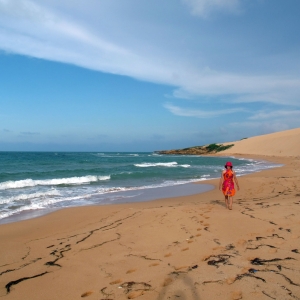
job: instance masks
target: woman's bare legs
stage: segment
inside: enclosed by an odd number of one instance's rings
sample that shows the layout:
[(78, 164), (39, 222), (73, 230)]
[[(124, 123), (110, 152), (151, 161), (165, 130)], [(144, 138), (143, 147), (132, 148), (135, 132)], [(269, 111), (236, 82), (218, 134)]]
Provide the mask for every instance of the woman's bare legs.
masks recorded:
[(232, 210), (233, 198), (234, 197), (227, 197), (229, 198), (228, 201), (228, 205), (230, 210)]
[(227, 210), (229, 208), (228, 203), (228, 196), (225, 196), (225, 203)]

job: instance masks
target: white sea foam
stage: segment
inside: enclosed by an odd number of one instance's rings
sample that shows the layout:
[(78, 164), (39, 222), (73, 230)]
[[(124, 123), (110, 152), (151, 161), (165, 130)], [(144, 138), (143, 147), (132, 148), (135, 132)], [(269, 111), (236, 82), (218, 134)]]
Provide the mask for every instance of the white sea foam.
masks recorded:
[(43, 199), (47, 197), (61, 196), (60, 192), (55, 189), (51, 189), (50, 191), (44, 192), (38, 192), (26, 194), (21, 194), (14, 196), (2, 199), (0, 199), (0, 204), (6, 204), (18, 201), (26, 201), (36, 199)]
[(166, 163), (148, 163), (134, 164), (134, 166), (139, 167), (145, 168), (148, 167), (182, 167), (187, 168), (191, 166), (187, 164), (182, 165), (178, 165), (178, 163), (176, 162), (168, 162)]
[(109, 187), (107, 188), (98, 188), (97, 190), (97, 194), (105, 194), (109, 193), (125, 191), (130, 190), (134, 190), (138, 188), (132, 187)]
[(118, 187), (102, 188), (98, 188), (97, 190), (97, 194), (105, 194), (118, 192), (122, 192), (138, 190), (151, 189), (164, 187), (168, 187), (186, 184), (189, 183), (197, 182), (207, 180), (206, 178), (201, 177), (201, 178), (185, 180), (175, 180), (177, 181), (168, 180), (158, 184), (154, 184), (142, 186), (126, 187)]
[(36, 203), (20, 207), (16, 209), (12, 210), (6, 210), (1, 212), (0, 215), (0, 220), (6, 218), (10, 217), (14, 215), (17, 215), (23, 212), (27, 211), (31, 211), (40, 210), (46, 208), (46, 207), (41, 201), (40, 203)]
[(77, 185), (86, 184), (103, 180), (109, 180), (111, 176), (93, 176), (89, 175), (89, 176), (76, 177), (53, 179), (37, 180), (29, 179), (14, 181), (8, 181), (1, 183), (0, 184), (0, 190), (15, 189), (28, 187), (41, 186), (45, 186), (66, 185)]

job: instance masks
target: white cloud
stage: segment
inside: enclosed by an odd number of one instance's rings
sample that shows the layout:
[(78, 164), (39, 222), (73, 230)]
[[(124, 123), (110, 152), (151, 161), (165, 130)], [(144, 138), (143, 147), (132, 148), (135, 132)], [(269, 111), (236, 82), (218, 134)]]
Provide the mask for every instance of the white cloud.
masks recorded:
[(209, 72), (200, 70), (196, 71), (191, 70), (185, 74), (182, 74), (182, 80), (180, 84), (181, 87), (174, 92), (174, 98), (184, 94), (186, 99), (188, 94), (193, 95), (209, 96), (226, 95), (230, 95), (230, 101), (235, 103), (266, 102), (282, 104), (284, 102), (288, 104), (300, 105), (299, 99), (300, 97), (300, 78), (297, 78), (285, 76), (277, 76), (271, 75), (265, 76), (243, 75), (212, 71)]
[(274, 111), (260, 111), (258, 112), (254, 115), (250, 117), (249, 116), (249, 120), (260, 120), (269, 119), (288, 118), (300, 118), (300, 110), (278, 110)]
[(174, 105), (170, 103), (167, 103), (163, 106), (175, 115), (189, 117), (205, 118), (209, 118), (216, 117), (222, 115), (231, 114), (244, 111), (244, 109), (240, 108), (226, 109), (222, 110), (204, 111), (206, 110), (192, 109), (182, 108)]
[[(89, 68), (103, 70), (109, 62), (105, 64), (105, 59), (117, 57), (129, 58), (130, 53), (124, 48), (106, 40), (100, 36), (92, 32), (82, 24), (74, 22), (68, 16), (60, 14), (32, 1), (0, 0), (0, 15), (4, 16), (0, 23), (2, 26), (0, 40), (3, 50), (36, 57), (70, 63)], [(98, 59), (95, 64), (94, 58)]]
[(187, 4), (190, 9), (192, 14), (197, 15), (202, 17), (206, 17), (214, 11), (220, 11), (225, 12), (236, 13), (240, 11), (240, 0), (181, 0), (184, 2), (183, 3)]
[[(227, 100), (233, 103), (259, 102), (283, 103), (293, 105), (299, 105), (300, 91), (300, 79), (298, 75), (274, 75), (266, 70), (255, 72), (249, 71), (237, 62), (233, 61), (235, 72), (208, 67), (215, 58), (209, 56), (206, 46), (226, 61), (226, 54), (222, 49), (222, 44), (226, 38), (219, 43), (218, 28), (207, 34), (202, 30), (200, 36), (193, 26), (198, 24), (187, 25), (190, 21), (183, 25), (177, 21), (177, 17), (183, 17), (179, 14), (173, 17), (157, 19), (153, 16), (162, 8), (159, 1), (147, 2), (147, 9), (139, 11), (137, 6), (144, 3), (131, 1), (126, 2), (117, 0), (111, 1), (103, 1), (87, 0), (84, 5), (81, 1), (73, 1), (72, 5), (64, 1), (52, 0), (0, 0), (0, 49), (10, 52), (64, 63), (68, 63), (87, 68), (110, 73), (129, 76), (142, 80), (174, 86), (174, 97), (189, 99), (195, 96), (215, 97), (225, 95)], [(239, 10), (241, 5), (239, 0), (182, 0), (197, 14), (204, 16), (215, 10), (235, 12)], [(255, 66), (255, 56), (250, 58)], [(136, 12), (133, 19), (132, 11)], [(236, 45), (240, 41), (235, 39)], [(256, 44), (255, 49), (260, 46)], [(190, 40), (186, 38), (192, 36)]]

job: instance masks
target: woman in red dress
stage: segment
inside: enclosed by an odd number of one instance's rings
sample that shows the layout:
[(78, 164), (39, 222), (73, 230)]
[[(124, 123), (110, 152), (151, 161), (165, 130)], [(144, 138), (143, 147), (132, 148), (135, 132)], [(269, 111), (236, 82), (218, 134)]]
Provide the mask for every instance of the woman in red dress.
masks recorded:
[(236, 183), (237, 187), (238, 191), (239, 190), (239, 186), (235, 173), (232, 169), (232, 167), (233, 167), (231, 162), (227, 162), (224, 167), (225, 167), (225, 170), (223, 170), (221, 176), (219, 185), (219, 189), (222, 190), (223, 193), (225, 197), (225, 202), (226, 208), (232, 210), (233, 196), (234, 196), (236, 191), (235, 190), (234, 182)]

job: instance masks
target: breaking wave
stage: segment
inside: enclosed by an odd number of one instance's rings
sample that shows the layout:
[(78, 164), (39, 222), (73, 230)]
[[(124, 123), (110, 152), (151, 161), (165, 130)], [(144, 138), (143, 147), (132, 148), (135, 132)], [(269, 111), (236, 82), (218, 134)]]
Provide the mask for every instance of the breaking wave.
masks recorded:
[(188, 164), (184, 164), (180, 165), (176, 162), (168, 162), (164, 163), (158, 162), (160, 163), (148, 163), (134, 164), (134, 166), (139, 167), (145, 168), (148, 167), (182, 167), (187, 168), (191, 166)]
[(109, 180), (111, 176), (94, 176), (88, 175), (90, 176), (75, 177), (65, 178), (55, 179), (35, 180), (31, 179), (27, 179), (15, 181), (8, 181), (1, 183), (0, 184), (0, 190), (15, 189), (30, 187), (39, 186), (47, 186), (68, 185), (75, 185), (88, 184), (92, 182), (95, 182), (105, 180)]

